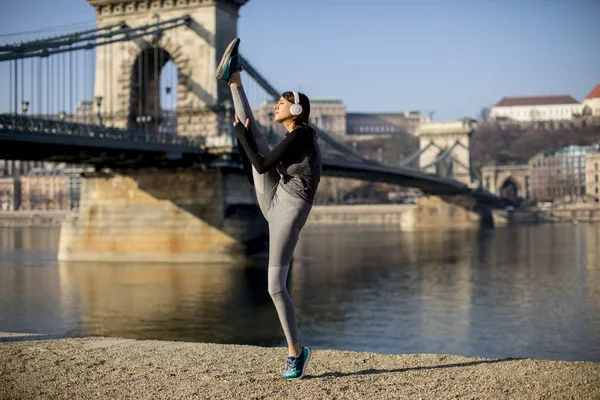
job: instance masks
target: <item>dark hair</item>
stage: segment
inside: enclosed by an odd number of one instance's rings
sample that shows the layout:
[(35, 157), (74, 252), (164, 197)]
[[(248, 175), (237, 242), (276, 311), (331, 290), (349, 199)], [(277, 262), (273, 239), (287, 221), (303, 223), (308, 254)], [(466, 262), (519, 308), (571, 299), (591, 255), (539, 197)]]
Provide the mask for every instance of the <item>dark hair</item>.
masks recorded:
[[(316, 135), (314, 128), (309, 125), (310, 109), (310, 103), (309, 99), (305, 94), (298, 92), (299, 98), (299, 103), (302, 107), (302, 113), (295, 117), (295, 123), (297, 127), (303, 127), (308, 129), (312, 131)], [(292, 91), (287, 91), (282, 94), (282, 97), (293, 104), (295, 103), (294, 95)]]

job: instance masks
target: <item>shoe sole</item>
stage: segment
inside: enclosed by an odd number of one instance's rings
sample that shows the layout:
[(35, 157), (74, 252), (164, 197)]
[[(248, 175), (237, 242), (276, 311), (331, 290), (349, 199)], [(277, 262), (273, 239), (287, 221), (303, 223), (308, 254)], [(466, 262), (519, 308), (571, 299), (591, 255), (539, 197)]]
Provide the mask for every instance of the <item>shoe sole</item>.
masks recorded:
[(227, 66), (227, 64), (231, 57), (231, 54), (236, 45), (240, 42), (240, 38), (234, 38), (236, 39), (232, 40), (226, 49), (217, 67), (216, 71), (216, 75), (217, 79), (222, 79), (224, 73)]
[(311, 349), (307, 347), (308, 353), (306, 360), (303, 367), (302, 373), (299, 377), (293, 378), (287, 378), (284, 380), (291, 380), (302, 379), (305, 375), (305, 371), (308, 364), (311, 358), (312, 353)]

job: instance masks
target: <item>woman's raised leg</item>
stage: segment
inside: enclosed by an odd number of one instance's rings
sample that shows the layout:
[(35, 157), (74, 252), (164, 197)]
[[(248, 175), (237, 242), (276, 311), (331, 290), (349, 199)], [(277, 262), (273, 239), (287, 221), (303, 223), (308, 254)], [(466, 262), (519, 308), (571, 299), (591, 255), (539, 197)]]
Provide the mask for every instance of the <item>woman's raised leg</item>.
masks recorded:
[[(239, 72), (234, 72), (230, 78), (229, 83), (233, 99), (235, 112), (242, 123), (245, 123), (247, 117), (250, 119), (249, 129), (260, 153), (266, 154), (270, 152), (270, 148), (266, 139), (262, 134), (254, 117), (242, 84)], [(272, 199), (275, 189), (279, 182), (280, 178), (279, 174), (275, 169), (260, 175), (253, 166), (253, 176), (255, 186), (259, 200), (260, 205), (264, 213)]]

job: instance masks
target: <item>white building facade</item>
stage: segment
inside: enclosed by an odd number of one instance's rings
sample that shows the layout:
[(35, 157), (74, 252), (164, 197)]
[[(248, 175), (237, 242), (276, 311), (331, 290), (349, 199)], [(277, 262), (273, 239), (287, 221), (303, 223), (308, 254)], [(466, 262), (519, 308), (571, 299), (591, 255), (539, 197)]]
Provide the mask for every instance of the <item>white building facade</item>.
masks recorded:
[(600, 116), (600, 84), (598, 84), (586, 97), (583, 102), (584, 114), (590, 115), (595, 117)]
[(575, 116), (581, 116), (584, 106), (571, 96), (544, 96), (522, 97), (505, 97), (490, 110), (490, 118), (493, 120), (500, 120), (505, 119), (520, 122), (551, 121), (561, 121), (570, 120)]

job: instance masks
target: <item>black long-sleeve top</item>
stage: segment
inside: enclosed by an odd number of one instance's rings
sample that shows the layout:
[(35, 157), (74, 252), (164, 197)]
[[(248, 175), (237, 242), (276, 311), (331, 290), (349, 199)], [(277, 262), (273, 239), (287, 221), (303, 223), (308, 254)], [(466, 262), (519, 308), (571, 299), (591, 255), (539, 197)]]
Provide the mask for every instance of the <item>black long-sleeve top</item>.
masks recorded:
[(242, 158), (246, 156), (260, 175), (276, 168), (282, 179), (279, 183), (287, 192), (308, 202), (313, 203), (320, 178), (322, 165), (320, 148), (313, 131), (307, 128), (300, 127), (288, 133), (283, 141), (267, 154), (261, 154), (258, 150), (252, 136), (241, 122), (235, 125), (234, 132), (243, 149)]

